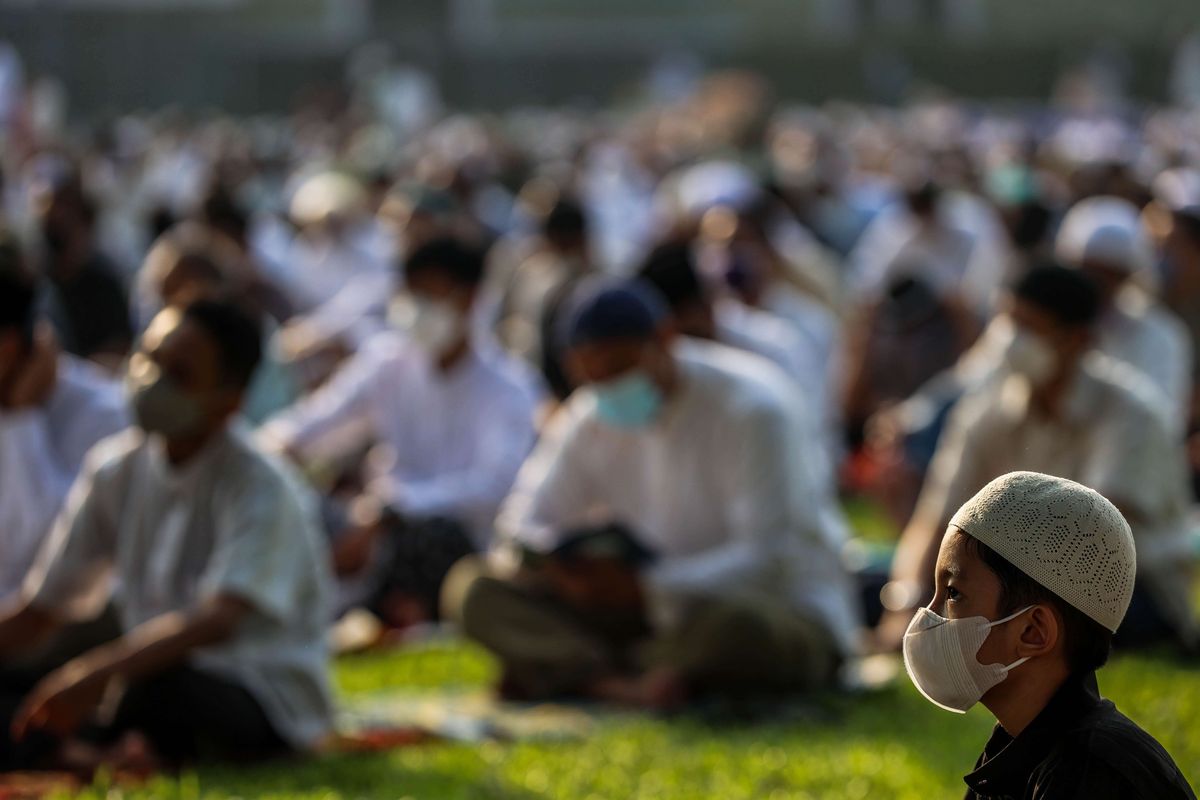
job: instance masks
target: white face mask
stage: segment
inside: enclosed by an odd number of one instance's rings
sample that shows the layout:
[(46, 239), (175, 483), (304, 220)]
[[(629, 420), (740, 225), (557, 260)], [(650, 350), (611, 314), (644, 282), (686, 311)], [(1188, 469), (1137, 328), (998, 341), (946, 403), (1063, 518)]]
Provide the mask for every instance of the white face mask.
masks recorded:
[(1013, 373), (1024, 376), (1034, 387), (1043, 385), (1053, 376), (1058, 364), (1057, 355), (1051, 347), (1038, 336), (1018, 328), (1013, 330), (1004, 353), (1004, 359)]
[(1012, 620), (1034, 607), (1030, 606), (995, 622), (981, 616), (959, 619), (950, 619), (940, 616), (928, 608), (918, 609), (903, 639), (903, 652), (906, 668), (914, 684), (925, 698), (943, 709), (963, 714), (978, 702), (985, 693), (1006, 679), (1010, 671), (1029, 659), (1022, 658), (1007, 666), (998, 664), (982, 665), (976, 657), (992, 628)]
[(442, 355), (458, 342), (463, 333), (465, 325), (464, 317), (460, 311), (444, 301), (436, 301), (409, 295), (402, 295), (394, 300), (389, 308), (388, 318), (393, 327), (405, 333), (415, 345), (428, 354), (435, 356)]

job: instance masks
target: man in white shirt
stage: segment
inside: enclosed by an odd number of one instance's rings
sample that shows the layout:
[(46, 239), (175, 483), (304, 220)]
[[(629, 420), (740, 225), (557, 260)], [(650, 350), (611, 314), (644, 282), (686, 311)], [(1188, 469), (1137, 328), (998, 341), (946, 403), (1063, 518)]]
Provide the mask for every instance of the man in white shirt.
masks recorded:
[(274, 343), (281, 354), (324, 378), (326, 365), (347, 351), (354, 352), (385, 326), (386, 307), (396, 276), (390, 267), (399, 251), (386, 228), (370, 211), (367, 193), (359, 181), (340, 172), (320, 172), (303, 180), (292, 196), (289, 213), (298, 231), (281, 253), (266, 258), (272, 281), (283, 290), (296, 313), (279, 331)]
[(473, 341), (469, 321), (483, 274), (483, 254), (454, 239), (436, 239), (416, 249), (405, 262), (405, 289), (392, 303), (393, 330), (376, 335), (324, 388), (267, 424), (262, 435), (304, 463), (333, 459), (373, 442), (380, 444), (368, 460), (365, 490), (351, 506), (352, 526), (333, 532), (339, 571), (349, 576), (368, 572), (368, 603), (385, 616), (415, 614), (411, 619), (384, 619), (396, 625), (436, 618), (438, 592), (446, 571), (462, 556), (490, 545), (494, 518), (533, 442), (536, 395), (533, 377), (496, 348)]
[[(480, 574), (480, 564), (463, 564), (447, 583), (447, 606), (455, 609), (465, 633), (493, 651), (505, 665), (505, 688), (531, 699), (569, 692), (644, 707), (672, 707), (693, 693), (774, 691), (830, 685), (841, 660), (856, 644), (858, 621), (849, 582), (839, 560), (840, 533), (826, 526), (806, 456), (815, 447), (791, 399), (790, 385), (760, 361), (725, 348), (673, 340), (661, 302), (640, 283), (587, 288), (571, 318), (568, 364), (583, 385), (552, 421), (501, 512), (498, 525), (508, 550), (524, 553), (524, 569), (506, 575), (503, 549), (495, 554), (491, 574)], [(612, 544), (614, 525), (639, 547)], [(631, 566), (652, 557), (654, 563), (639, 570)]]
[(638, 276), (660, 293), (667, 303), (676, 332), (682, 335), (715, 342), (762, 357), (779, 367), (794, 384), (794, 402), (802, 408), (812, 435), (828, 442), (823, 464), (818, 464), (819, 452), (812, 453), (814, 468), (832, 493), (836, 484), (833, 467), (836, 445), (829, 425), (828, 394), (825, 371), (819, 354), (791, 324), (771, 313), (751, 307), (732, 297), (717, 297), (704, 282), (695, 266), (690, 246), (684, 243), (666, 243), (648, 253)]
[(1166, 636), (1188, 646), (1195, 644), (1196, 628), (1190, 606), (1192, 560), (1187, 518), (1191, 502), (1183, 450), (1158, 407), (1154, 391), (1143, 376), (1091, 348), (1100, 308), (1097, 289), (1083, 274), (1058, 266), (1035, 268), (1018, 283), (1006, 304), (1012, 332), (1003, 348), (1006, 372), (966, 396), (957, 406), (940, 441), (915, 512), (902, 537), (893, 568), (893, 582), (885, 592), (885, 605), (895, 612), (880, 633), (884, 644), (895, 644), (913, 609), (927, 600), (940, 536), (954, 511), (992, 478), (1016, 470), (1043, 471), (1078, 481), (1110, 497), (1131, 523), (1138, 549), (1138, 595), (1119, 635), (1127, 644)]
[[(233, 419), (260, 353), (259, 328), (231, 304), (204, 301), (162, 312), (151, 325), (130, 364), (128, 382), (137, 427), (102, 442), (91, 454), (24, 586), (20, 603), (0, 615), (0, 658), (15, 658), (61, 624), (96, 616), (112, 598), (123, 634), (42, 676), (0, 675), (0, 763), (27, 768), (48, 757), (65, 741), (80, 758), (78, 735), (94, 746), (89, 765), (112, 758), (138, 737), (158, 764), (177, 764), (200, 758), (252, 759), (315, 747), (328, 733), (331, 711), (325, 632), (330, 613), (327, 559), (312, 500), (282, 464), (263, 455)], [(112, 690), (121, 694), (110, 714), (101, 717), (96, 710)]]
[(1101, 315), (1096, 331), (1096, 348), (1145, 375), (1161, 395), (1161, 403), (1171, 422), (1173, 432), (1182, 436), (1189, 421), (1191, 405), (1192, 345), (1185, 325), (1173, 313), (1162, 307), (1146, 287), (1153, 269), (1152, 251), (1136, 207), (1124, 200), (1114, 197), (1092, 197), (1077, 203), (1065, 217), (1056, 240), (1056, 255), (1066, 265), (1084, 270), (1100, 288)]
[[(32, 283), (6, 267), (18, 268), (16, 263), (0, 267), (0, 475), (0, 554), (0, 606), (14, 597), (80, 469), (87, 451), (99, 440), (123, 429), (129, 421), (121, 389), (96, 367), (59, 352), (55, 338), (49, 327), (38, 327), (35, 318), (35, 293)], [(0, 242), (0, 254), (8, 247)]]

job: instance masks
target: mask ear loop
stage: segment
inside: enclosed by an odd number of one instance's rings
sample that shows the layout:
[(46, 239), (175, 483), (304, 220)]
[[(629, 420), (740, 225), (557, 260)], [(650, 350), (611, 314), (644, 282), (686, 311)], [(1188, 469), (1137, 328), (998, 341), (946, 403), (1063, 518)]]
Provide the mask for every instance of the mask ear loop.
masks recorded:
[[(992, 628), (1012, 620), (1018, 617), (1037, 606), (1037, 603), (1026, 607), (1008, 616), (990, 623), (988, 627)], [(1027, 656), (1019, 659), (1011, 664), (1004, 667), (1005, 674), (1017, 667), (1031, 659)]]
[(1023, 608), (1020, 610), (1001, 619), (989, 623), (988, 627), (990, 628), (998, 626), (1014, 619), (1020, 616), (1026, 612), (1036, 607), (1039, 604), (1033, 604)]

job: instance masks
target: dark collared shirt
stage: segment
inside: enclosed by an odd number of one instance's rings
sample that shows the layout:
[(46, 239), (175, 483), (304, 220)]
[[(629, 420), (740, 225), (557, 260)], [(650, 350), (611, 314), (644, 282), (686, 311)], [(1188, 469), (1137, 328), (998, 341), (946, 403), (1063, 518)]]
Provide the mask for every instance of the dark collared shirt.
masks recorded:
[(964, 778), (969, 787), (965, 800), (988, 798), (1020, 800), (1104, 800), (1108, 798), (1124, 800), (1196, 800), (1196, 796), (1167, 751), (1154, 739), (1099, 695), (1094, 671), (1069, 679), (1030, 725), (1015, 738), (997, 725), (973, 771)]

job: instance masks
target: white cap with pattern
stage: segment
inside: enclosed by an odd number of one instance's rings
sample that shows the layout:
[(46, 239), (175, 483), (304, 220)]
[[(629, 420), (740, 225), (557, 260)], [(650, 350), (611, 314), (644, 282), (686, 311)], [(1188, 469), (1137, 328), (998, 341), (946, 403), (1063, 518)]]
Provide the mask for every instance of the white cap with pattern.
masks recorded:
[(1034, 580), (1114, 633), (1125, 616), (1133, 593), (1136, 565), (1134, 540), (1129, 525), (1116, 507), (1099, 493), (1072, 481), (1034, 472), (1013, 472), (995, 479), (958, 510), (950, 524), (983, 543)]

